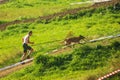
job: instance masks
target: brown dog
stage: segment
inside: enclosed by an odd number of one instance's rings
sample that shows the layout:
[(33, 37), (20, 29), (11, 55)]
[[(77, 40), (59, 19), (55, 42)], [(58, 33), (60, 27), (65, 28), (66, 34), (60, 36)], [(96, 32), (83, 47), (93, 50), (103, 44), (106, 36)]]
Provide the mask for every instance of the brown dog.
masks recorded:
[(74, 37), (65, 39), (64, 41), (65, 45), (71, 45), (71, 43), (79, 43), (81, 39), (84, 39), (85, 37), (80, 35), (79, 37)]

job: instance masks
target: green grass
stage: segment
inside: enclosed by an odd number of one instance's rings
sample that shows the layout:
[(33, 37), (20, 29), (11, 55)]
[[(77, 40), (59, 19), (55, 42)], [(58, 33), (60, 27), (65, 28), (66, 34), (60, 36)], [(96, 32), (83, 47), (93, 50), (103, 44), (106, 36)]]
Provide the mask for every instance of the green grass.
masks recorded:
[[(111, 35), (119, 34), (120, 29), (119, 26), (120, 26), (119, 21), (120, 14), (118, 13), (119, 11), (112, 12), (107, 10), (107, 13), (106, 10), (102, 10), (104, 11), (104, 16), (103, 14), (99, 14), (99, 12), (97, 12), (88, 17), (87, 14), (83, 16), (81, 16), (80, 17), (78, 13), (78, 15), (79, 17), (76, 19), (70, 17), (70, 19), (63, 19), (60, 21), (56, 20), (51, 22), (51, 23), (46, 24), (37, 22), (30, 24), (21, 24), (13, 25), (9, 27), (4, 31), (1, 31), (0, 34), (0, 56), (1, 60), (0, 61), (0, 67), (3, 67), (4, 62), (9, 61), (13, 58), (12, 62), (8, 63), (11, 64), (15, 62), (18, 62), (20, 58), (20, 54), (21, 56), (22, 54), (22, 40), (21, 40), (24, 35), (28, 33), (27, 32), (31, 30), (33, 31), (33, 35), (31, 38), (31, 40), (35, 42), (35, 45), (33, 45), (34, 50), (35, 48), (35, 53), (33, 54), (39, 54), (36, 52), (43, 54), (46, 52), (50, 51), (59, 47), (64, 44), (62, 44), (59, 42), (64, 40), (64, 39), (71, 30), (74, 34), (74, 36), (77, 36), (81, 34), (81, 35), (85, 36), (87, 40), (89, 40), (100, 37), (104, 36)], [(13, 59), (17, 56), (19, 57), (18, 59)], [(56, 40), (60, 40), (61, 41), (56, 41)]]
[(18, 20), (22, 20), (30, 18), (35, 18), (41, 16), (43, 16), (59, 12), (64, 11), (68, 9), (70, 9), (83, 6), (88, 6), (92, 4), (75, 5), (72, 5), (71, 7), (70, 3), (72, 2), (76, 2), (79, 0), (73, 0), (75, 1), (69, 0), (50, 0), (52, 1), (46, 0), (47, 1), (41, 0), (42, 1), (36, 0), (16, 0), (12, 1), (9, 1), (8, 3), (1, 5), (0, 6), (0, 21), (9, 21)]
[[(102, 9), (84, 11), (80, 12), (76, 15), (68, 15), (61, 19), (51, 20), (51, 22), (49, 23), (41, 23), (40, 20), (30, 24), (18, 24), (9, 26), (5, 31), (1, 31), (0, 34), (0, 68), (14, 63), (19, 61), (21, 56), (22, 56), (22, 38), (28, 31), (32, 30), (33, 31), (33, 35), (30, 40), (35, 42), (35, 44), (34, 45), (30, 45), (36, 50), (33, 54), (35, 60), (33, 65), (20, 71), (16, 72), (5, 78), (3, 78), (3, 80), (7, 80), (11, 79), (16, 80), (19, 78), (20, 80), (24, 80), (29, 79), (35, 80), (39, 79), (44, 80), (52, 79), (59, 80), (63, 79), (64, 80), (75, 79), (75, 78), (79, 80), (93, 80), (104, 74), (105, 74), (117, 68), (117, 67), (113, 65), (118, 65), (118, 60), (120, 59), (119, 55), (120, 53), (119, 49), (118, 49), (120, 45), (119, 38), (112, 42), (108, 41), (110, 40), (98, 44), (99, 42), (94, 44), (90, 44), (84, 45), (79, 47), (79, 45), (76, 46), (76, 50), (75, 48), (72, 53), (66, 52), (66, 54), (62, 55), (54, 56), (42, 55), (47, 52), (60, 47), (64, 44), (59, 43), (64, 40), (64, 39), (71, 30), (74, 34), (74, 36), (82, 35), (86, 37), (87, 40), (92, 40), (90, 39), (98, 38), (103, 36), (107, 36), (111, 35), (120, 34), (120, 10), (114, 10), (111, 8), (105, 9), (100, 8)], [(44, 61), (41, 64), (40, 61)]]
[[(0, 80), (7, 80), (12, 79), (16, 80), (18, 79), (23, 80), (21, 79), (26, 80), (26, 79), (29, 80), (29, 79), (36, 80), (38, 79), (43, 80), (49, 80), (47, 79), (54, 80), (67, 80), (71, 79), (86, 80), (95, 80), (101, 76), (101, 75), (106, 74), (114, 70), (119, 67), (115, 66), (115, 65), (119, 65), (120, 53), (119, 46), (120, 48), (120, 42), (118, 42), (110, 40), (110, 43), (103, 46), (98, 43), (94, 43), (95, 45), (93, 46), (89, 45), (93, 43), (82, 45), (84, 46), (78, 46), (78, 47), (74, 49), (72, 53), (59, 55), (58, 56), (42, 55), (41, 54), (36, 56), (34, 63), (34, 65), (26, 68), (14, 73), (7, 77)], [(118, 62), (115, 62), (116, 61)]]

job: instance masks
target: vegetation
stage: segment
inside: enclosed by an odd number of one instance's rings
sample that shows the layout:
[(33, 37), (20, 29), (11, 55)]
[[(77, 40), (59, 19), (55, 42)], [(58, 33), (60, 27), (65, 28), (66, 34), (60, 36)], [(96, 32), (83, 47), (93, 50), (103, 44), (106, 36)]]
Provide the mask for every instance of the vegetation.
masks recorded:
[[(5, 78), (5, 80), (8, 79), (8, 80), (12, 78), (15, 80), (20, 79), (26, 79), (28, 80), (32, 78), (44, 80), (50, 79), (49, 78), (52, 80), (53, 79), (60, 80), (62, 76), (63, 79), (63, 80), (67, 80), (66, 76), (72, 77), (71, 79), (76, 79), (76, 78), (84, 80), (96, 80), (103, 72), (101, 72), (102, 68), (104, 70), (104, 73), (106, 73), (115, 69), (116, 66), (112, 64), (116, 62), (113, 62), (114, 59), (119, 60), (120, 58), (120, 49), (119, 51), (120, 46), (120, 42), (113, 41), (110, 45), (101, 46), (103, 45), (98, 44), (94, 46), (91, 46), (86, 44), (81, 47), (81, 46), (74, 49), (72, 53), (59, 55), (58, 56), (42, 55), (40, 54), (36, 56), (35, 61), (34, 60), (35, 65), (31, 66), (11, 75)], [(83, 72), (84, 77), (80, 76), (82, 77), (76, 76), (78, 77), (74, 77), (70, 76), (75, 73), (75, 74), (79, 75), (80, 74), (79, 71), (82, 72)], [(96, 71), (90, 74), (89, 72), (93, 72), (91, 71)], [(119, 63), (115, 64), (118, 65)], [(63, 77), (64, 74), (65, 77)], [(88, 70), (88, 74), (87, 72)], [(53, 77), (51, 78), (49, 77)], [(2, 79), (4, 80), (4, 78)], [(86, 75), (88, 76), (85, 76)], [(29, 77), (30, 76), (32, 77)]]
[[(92, 14), (92, 12), (91, 13), (92, 15), (90, 17), (86, 16), (87, 14), (83, 16), (79, 16), (78, 19), (73, 18), (69, 17), (67, 20), (66, 18), (61, 20), (62, 21), (58, 21), (58, 19), (55, 20), (50, 23), (46, 24), (44, 23), (40, 23), (38, 20), (36, 23), (28, 24), (19, 24), (13, 25), (9, 27), (4, 31), (0, 32), (0, 45), (1, 43), (0, 50), (1, 59), (0, 61), (1, 67), (5, 65), (2, 64), (7, 61), (6, 60), (10, 61), (9, 59), (13, 58), (13, 60), (9, 63), (17, 62), (20, 60), (18, 59), (14, 59), (17, 56), (18, 56), (19, 58), (22, 53), (22, 43), (21, 39), (29, 30), (33, 30), (33, 37), (30, 39), (33, 41), (35, 41), (35, 45), (33, 47), (36, 51), (34, 54), (38, 52), (42, 53), (42, 54), (50, 50), (52, 50), (61, 46), (60, 42), (56, 40), (58, 40), (62, 41), (66, 36), (69, 32), (69, 31), (73, 31), (74, 35), (75, 36), (82, 35), (87, 37), (87, 40), (94, 39), (92, 38), (97, 38), (101, 36), (109, 35), (113, 35), (119, 33), (119, 16), (120, 14), (116, 14), (120, 11), (117, 10), (113, 12), (112, 13), (111, 9), (108, 9), (106, 13), (106, 10), (101, 10), (104, 11), (103, 14), (99, 14), (99, 10), (98, 12)], [(106, 20), (107, 18), (107, 22)], [(8, 44), (9, 42), (9, 46)], [(47, 48), (46, 46), (47, 44)], [(5, 55), (2, 55), (3, 54)]]
[[(112, 7), (107, 7), (109, 8), (104, 8), (94, 9), (82, 11), (77, 14), (73, 15), (68, 15), (62, 18), (57, 18), (53, 20), (52, 20), (48, 23), (45, 21), (37, 21), (33, 23), (21, 24), (17, 24), (9, 26), (6, 30), (0, 32), (0, 68), (14, 63), (20, 61), (20, 58), (22, 54), (22, 37), (28, 33), (28, 31), (32, 30), (33, 31), (33, 35), (30, 40), (35, 42), (35, 45), (31, 45), (35, 50), (34, 54), (33, 52), (34, 59), (35, 57), (34, 64), (31, 66), (14, 73), (7, 77), (0, 79), (3, 80), (7, 80), (11, 79), (15, 80), (19, 79), (20, 80), (30, 80), (28, 79), (35, 80), (49, 80), (47, 79), (56, 80), (67, 80), (71, 79), (88, 80), (94, 80), (100, 76), (118, 68), (120, 56), (120, 49), (119, 51), (120, 45), (119, 38), (117, 39), (104, 41), (102, 42), (85, 44), (83, 45), (76, 45), (72, 52), (66, 52), (66, 54), (63, 54), (55, 56), (48, 55), (44, 55), (45, 53), (53, 50), (62, 46), (64, 45), (59, 42), (63, 41), (66, 36), (66, 35), (70, 34), (70, 30), (71, 31), (75, 34), (71, 36), (77, 36), (81, 34), (81, 35), (85, 36), (87, 40), (89, 40), (103, 36), (119, 34), (120, 28), (119, 29), (120, 23), (120, 9), (115, 9)], [(15, 2), (10, 1), (10, 3), (0, 6), (1, 10), (3, 8), (7, 9), (7, 5), (11, 5), (10, 8), (14, 9), (11, 4)], [(119, 79), (119, 75), (112, 79)], [(5, 21), (0, 19), (2, 24), (3, 23)]]
[[(71, 0), (9, 0), (9, 2), (5, 4), (1, 5), (0, 6), (0, 21), (9, 21), (18, 20), (22, 20), (30, 18), (35, 18), (41, 16), (43, 16), (51, 14), (58, 12), (63, 11), (74, 8), (83, 6), (87, 6), (85, 4), (81, 5), (72, 5), (71, 7), (70, 3), (80, 1), (88, 1), (86, 0), (73, 0), (75, 1)], [(87, 4), (88, 6), (92, 4)]]

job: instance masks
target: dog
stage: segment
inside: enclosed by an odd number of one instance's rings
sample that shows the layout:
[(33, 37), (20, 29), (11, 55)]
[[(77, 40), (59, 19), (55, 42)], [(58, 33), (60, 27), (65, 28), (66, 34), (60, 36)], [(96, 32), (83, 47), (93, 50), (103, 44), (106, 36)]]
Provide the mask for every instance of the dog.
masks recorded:
[(64, 42), (65, 45), (71, 45), (73, 43), (79, 43), (80, 41), (81, 40), (85, 38), (85, 37), (81, 35), (77, 37), (73, 37), (65, 39)]

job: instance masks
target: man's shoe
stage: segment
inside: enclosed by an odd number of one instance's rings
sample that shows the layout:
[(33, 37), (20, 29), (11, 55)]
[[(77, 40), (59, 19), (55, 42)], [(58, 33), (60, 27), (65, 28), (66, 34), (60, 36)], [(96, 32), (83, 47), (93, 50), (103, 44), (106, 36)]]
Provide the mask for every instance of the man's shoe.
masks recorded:
[(25, 60), (20, 60), (20, 61), (21, 64), (25, 64), (25, 62), (22, 62)]
[(26, 63), (25, 62), (21, 62), (22, 65)]

